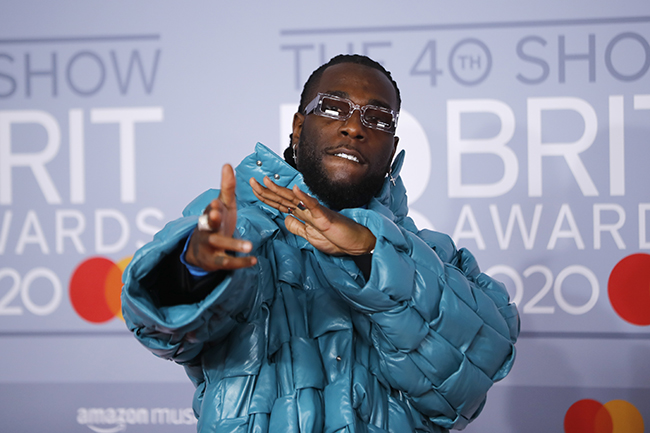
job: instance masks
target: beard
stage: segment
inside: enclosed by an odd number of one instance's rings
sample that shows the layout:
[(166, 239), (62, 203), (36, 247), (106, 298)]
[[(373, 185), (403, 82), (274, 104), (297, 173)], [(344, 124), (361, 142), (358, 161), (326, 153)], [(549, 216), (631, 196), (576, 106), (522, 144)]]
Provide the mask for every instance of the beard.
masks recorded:
[(329, 178), (322, 164), (322, 157), (316, 151), (316, 146), (301, 137), (297, 151), (297, 169), (303, 176), (304, 182), (315, 195), (331, 209), (336, 210), (361, 207), (367, 204), (383, 185), (390, 161), (387, 163), (386, 167), (374, 167), (363, 180), (358, 182), (346, 181), (336, 181)]

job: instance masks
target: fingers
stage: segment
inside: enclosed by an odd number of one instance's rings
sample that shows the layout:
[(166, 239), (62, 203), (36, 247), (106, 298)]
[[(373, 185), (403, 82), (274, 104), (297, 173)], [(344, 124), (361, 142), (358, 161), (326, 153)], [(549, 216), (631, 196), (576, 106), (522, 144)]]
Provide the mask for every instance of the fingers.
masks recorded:
[(319, 230), (308, 224), (304, 223), (292, 216), (288, 216), (285, 220), (285, 225), (290, 232), (305, 239), (317, 249), (327, 254), (334, 255), (340, 255), (345, 252), (336, 244), (326, 237)]
[(253, 256), (242, 256), (238, 257), (225, 254), (216, 254), (208, 256), (204, 256), (198, 265), (196, 265), (209, 272), (225, 270), (231, 270), (254, 266), (257, 262), (257, 258)]
[(209, 243), (213, 248), (203, 251), (200, 259), (202, 268), (210, 271), (223, 270), (232, 270), (252, 266), (257, 263), (257, 258), (253, 256), (233, 256), (227, 252), (231, 252), (249, 253), (253, 245), (247, 241), (235, 240), (231, 238), (226, 238), (213, 233), (209, 238)]
[(190, 241), (185, 258), (188, 263), (202, 268), (207, 271), (229, 270), (252, 266), (257, 263), (257, 258), (250, 256), (235, 256), (231, 254), (236, 253), (247, 254), (252, 251), (252, 242), (225, 236), (215, 232), (208, 233), (195, 230)]
[(236, 211), (236, 199), (235, 194), (236, 180), (232, 166), (226, 163), (222, 168), (222, 175), (220, 192), (218, 198), (212, 200), (206, 208), (204, 212), (207, 216), (205, 222), (207, 227), (203, 226), (201, 229), (204, 231), (217, 231), (221, 228), (221, 224), (223, 219), (223, 211), (228, 210)]
[(263, 179), (264, 186), (253, 178), (249, 181), (255, 195), (262, 202), (282, 212), (291, 214), (285, 218), (285, 225), (288, 231), (305, 239), (317, 249), (327, 254), (336, 255), (346, 254), (353, 255), (364, 254), (372, 249), (375, 243), (374, 235), (365, 227), (320, 204), (317, 199), (304, 192), (296, 184), (290, 189), (278, 186), (266, 176)]
[(233, 270), (253, 266), (257, 263), (256, 257), (249, 256), (243, 257), (236, 257), (226, 255), (222, 256), (214, 256), (214, 262), (213, 260), (214, 270)]
[(302, 191), (297, 185), (294, 185), (292, 189), (281, 187), (277, 185), (266, 176), (265, 176), (263, 180), (266, 189), (253, 179), (260, 195), (264, 197), (268, 200), (272, 200), (277, 204), (284, 208), (288, 208), (297, 209), (302, 211), (316, 208), (320, 206), (318, 200)]
[(236, 184), (236, 180), (233, 168), (230, 164), (224, 164), (222, 171), (221, 184), (219, 198), (222, 202), (227, 208), (231, 208), (236, 203), (235, 192)]
[(230, 251), (242, 253), (250, 253), (252, 249), (252, 243), (249, 241), (237, 239), (230, 237), (223, 236), (217, 233), (212, 233), (208, 236), (207, 241), (209, 245), (217, 250), (224, 251)]
[(296, 185), (294, 185), (292, 191), (296, 198), (299, 200), (297, 206), (299, 210), (304, 211), (309, 211), (310, 215), (317, 211), (317, 214), (322, 214), (325, 208), (321, 206), (317, 199), (311, 196), (303, 191)]
[(218, 199), (214, 199), (206, 208), (203, 213), (199, 218), (198, 226), (200, 231), (208, 231), (208, 232), (217, 230), (220, 227), (222, 218), (219, 201)]
[(320, 206), (318, 200), (308, 194), (304, 192), (295, 184), (292, 189), (293, 194), (302, 202), (305, 207), (311, 209)]
[(290, 215), (286, 217), (284, 221), (286, 226), (287, 230), (295, 235), (305, 238), (307, 234), (306, 232), (306, 228), (305, 224), (300, 221), (296, 218)]
[(278, 196), (286, 202), (291, 204), (295, 204), (295, 195), (292, 190), (277, 185), (269, 179), (266, 175), (263, 180), (264, 184), (267, 188)]
[(258, 181), (253, 178), (250, 179), (250, 184), (256, 197), (264, 203), (282, 212), (288, 212), (290, 208), (295, 208), (298, 201), (293, 194), (291, 190), (277, 186), (268, 177), (264, 177), (264, 187)]
[[(264, 203), (282, 212), (290, 214), (309, 224), (316, 224), (315, 219), (320, 219), (319, 226), (323, 227), (327, 227), (330, 219), (334, 217), (332, 211), (328, 212), (328, 209), (321, 206), (317, 199), (304, 192), (296, 185), (291, 189), (278, 186), (266, 176), (263, 178), (264, 186), (252, 177), (250, 180), (250, 184), (256, 197)], [(304, 227), (302, 233), (293, 232), (295, 234), (304, 237)], [(300, 227), (290, 223), (296, 230)]]

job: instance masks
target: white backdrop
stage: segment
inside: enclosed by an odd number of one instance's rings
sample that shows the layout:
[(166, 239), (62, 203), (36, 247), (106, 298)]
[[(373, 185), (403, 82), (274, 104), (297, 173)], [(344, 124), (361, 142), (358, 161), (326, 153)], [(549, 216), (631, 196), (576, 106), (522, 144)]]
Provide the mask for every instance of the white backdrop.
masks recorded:
[(190, 407), (192, 388), (181, 368), (150, 355), (126, 331), (116, 303), (120, 274), (132, 253), (205, 188), (218, 187), (221, 164), (241, 161), (258, 141), (280, 151), (287, 145), (290, 123), (304, 82), (311, 71), (337, 53), (366, 53), (391, 70), (402, 92), (403, 106), (398, 134), (408, 157), (403, 171), (412, 214), (419, 225), (446, 232), (475, 253), (483, 269), (503, 280), (519, 307), (523, 326), (513, 373), (491, 390), (483, 415), (465, 430), (472, 432), (578, 432), (594, 424), (603, 431), (643, 432), (643, 422), (650, 423), (650, 200), (648, 166), (650, 155), (650, 4), (646, 1), (434, 1), (281, 2), (31, 1), (4, 0), (0, 6), (0, 430), (4, 431), (194, 431)]

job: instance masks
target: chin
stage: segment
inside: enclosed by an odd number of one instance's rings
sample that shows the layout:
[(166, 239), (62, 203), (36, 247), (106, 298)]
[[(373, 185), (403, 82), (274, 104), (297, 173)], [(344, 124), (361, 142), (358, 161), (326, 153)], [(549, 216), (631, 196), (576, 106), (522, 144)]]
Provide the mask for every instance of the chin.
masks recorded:
[(347, 208), (361, 207), (367, 204), (383, 185), (385, 175), (385, 171), (379, 170), (370, 170), (370, 166), (338, 158), (333, 159), (318, 153), (307, 143), (301, 141), (298, 150), (297, 169), (302, 173), (305, 184), (309, 187), (310, 191), (331, 209), (336, 210)]
[(331, 209), (336, 210), (361, 207), (366, 205), (380, 188), (383, 182), (379, 183), (375, 180), (353, 181), (348, 177), (335, 179), (306, 175), (305, 182), (312, 192)]
[(363, 176), (361, 176), (357, 173), (348, 173), (339, 171), (328, 177), (328, 182), (334, 187), (338, 189), (343, 189), (347, 190), (356, 188), (363, 184)]

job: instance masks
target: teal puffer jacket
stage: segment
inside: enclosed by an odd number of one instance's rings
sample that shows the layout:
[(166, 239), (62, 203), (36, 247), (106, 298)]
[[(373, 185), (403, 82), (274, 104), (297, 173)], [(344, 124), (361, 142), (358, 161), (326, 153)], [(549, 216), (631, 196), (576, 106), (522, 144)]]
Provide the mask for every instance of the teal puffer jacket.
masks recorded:
[[(237, 167), (238, 235), (251, 241), (258, 262), (254, 267), (233, 271), (199, 302), (160, 307), (154, 295), (157, 291), (174, 290), (169, 280), (160, 276), (160, 263), (181, 245), (196, 225), (197, 217), (218, 191), (210, 190), (193, 201), (178, 220), (170, 223), (135, 255), (125, 274), (122, 302), (125, 321), (138, 340), (156, 355), (183, 365), (196, 387), (193, 405), (200, 432), (443, 432), (452, 428), (461, 429), (481, 412), (489, 387), (509, 373), (515, 358), (514, 344), (519, 332), (519, 316), (503, 285), (481, 273), (472, 255), (464, 249), (457, 251), (449, 236), (426, 230), (419, 231), (407, 215), (407, 199), (401, 179), (386, 184), (365, 209), (345, 209), (341, 213), (372, 230), (377, 239), (370, 276), (367, 280), (351, 258), (330, 256), (314, 249), (307, 241), (288, 232), (282, 223), (286, 216), (256, 200), (248, 181), (252, 176), (261, 182), (266, 174), (280, 186), (306, 188), (299, 173), (259, 142), (254, 152)], [(404, 155), (402, 151), (393, 165), (394, 176), (398, 174)]]

